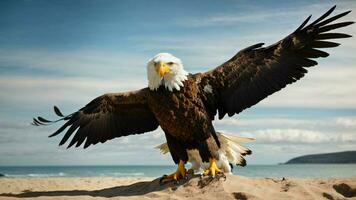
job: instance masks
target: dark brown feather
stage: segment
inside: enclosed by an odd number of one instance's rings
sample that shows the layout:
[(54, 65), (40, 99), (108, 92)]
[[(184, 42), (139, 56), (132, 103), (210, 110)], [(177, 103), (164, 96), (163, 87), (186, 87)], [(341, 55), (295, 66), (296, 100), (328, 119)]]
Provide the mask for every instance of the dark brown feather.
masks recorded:
[(65, 117), (64, 116), (60, 110), (57, 106), (54, 106), (54, 112), (55, 112), (57, 116), (61, 117)]
[(347, 38), (352, 37), (351, 35), (340, 33), (323, 33), (325, 34), (320, 34), (316, 36), (316, 39), (319, 40), (334, 39)]
[(340, 22), (342, 23), (338, 23), (324, 26), (318, 29), (320, 30), (318, 30), (320, 33), (330, 31), (335, 29), (344, 27), (355, 23), (353, 22)]
[(315, 41), (311, 43), (311, 47), (316, 48), (329, 48), (336, 47), (340, 45), (341, 44), (337, 43), (326, 41)]

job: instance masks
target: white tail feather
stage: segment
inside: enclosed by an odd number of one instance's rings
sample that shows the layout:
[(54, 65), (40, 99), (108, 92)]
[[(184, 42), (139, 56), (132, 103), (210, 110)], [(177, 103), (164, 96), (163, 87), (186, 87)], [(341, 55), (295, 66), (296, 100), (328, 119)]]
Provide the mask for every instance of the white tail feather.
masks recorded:
[(170, 152), (168, 146), (168, 144), (166, 143), (162, 143), (164, 144), (161, 144), (155, 147), (157, 149), (159, 149), (162, 154), (166, 154), (166, 153)]
[(250, 138), (242, 137), (234, 135), (226, 134), (218, 132), (216, 133), (220, 134), (222, 138), (226, 138), (228, 140), (232, 141), (236, 143), (241, 143), (253, 141), (255, 140), (254, 138)]
[[(230, 163), (233, 165), (238, 165), (245, 166), (246, 162), (243, 156), (251, 154), (251, 150), (250, 150), (239, 143), (250, 142), (256, 139), (251, 138), (247, 138), (233, 135), (225, 134), (218, 132), (217, 131), (217, 135), (221, 145), (220, 144), (219, 156), (219, 160), (217, 164), (225, 173), (231, 173), (231, 168)], [(194, 163), (194, 170), (201, 168), (205, 169), (208, 165), (203, 163), (197, 150), (188, 150), (188, 162)], [(154, 148), (159, 149), (162, 154), (165, 154), (169, 152), (169, 149), (167, 143), (162, 143)]]

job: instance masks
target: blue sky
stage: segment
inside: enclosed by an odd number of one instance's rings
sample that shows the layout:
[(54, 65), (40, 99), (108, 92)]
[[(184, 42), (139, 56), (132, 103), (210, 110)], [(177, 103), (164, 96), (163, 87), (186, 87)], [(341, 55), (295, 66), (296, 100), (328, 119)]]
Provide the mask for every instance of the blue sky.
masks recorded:
[[(186, 70), (192, 73), (209, 70), (233, 56), (238, 50), (258, 42), (273, 43), (289, 34), (310, 14), (316, 17), (321, 15), (334, 4), (338, 5), (336, 13), (348, 10), (356, 10), (356, 3), (352, 1), (169, 1), (160, 0), (156, 1), (86, 1), (45, 1), (35, 0), (11, 1), (2, 0), (0, 7), (0, 165), (49, 165), (108, 164), (172, 164), (170, 156), (162, 156), (153, 147), (165, 140), (161, 130), (142, 135), (120, 138), (86, 149), (68, 149), (56, 146), (61, 138), (46, 138), (59, 126), (41, 127), (33, 127), (29, 125), (33, 116), (41, 115), (52, 118), (52, 105), (57, 105), (66, 113), (73, 112), (97, 96), (107, 92), (124, 91), (146, 87), (146, 63), (149, 58), (160, 52), (169, 52), (182, 59)], [(255, 142), (247, 144), (255, 153), (247, 159), (250, 164), (271, 164), (285, 161), (294, 156), (305, 154), (349, 150), (356, 150), (356, 60), (354, 54), (356, 47), (356, 38), (341, 40), (342, 46), (329, 50), (330, 58), (319, 60), (319, 65), (311, 69), (305, 78), (268, 98), (249, 110), (244, 111), (241, 115), (214, 122), (217, 130), (257, 138)], [(355, 26), (342, 29), (345, 33), (356, 35)], [(356, 13), (352, 13), (344, 19), (356, 21)]]

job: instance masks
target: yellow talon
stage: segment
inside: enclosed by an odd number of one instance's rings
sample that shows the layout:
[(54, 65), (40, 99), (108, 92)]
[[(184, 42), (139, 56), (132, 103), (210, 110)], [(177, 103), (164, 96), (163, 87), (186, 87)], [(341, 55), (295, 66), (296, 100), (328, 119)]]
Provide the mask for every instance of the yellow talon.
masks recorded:
[(186, 175), (186, 171), (184, 162), (181, 159), (178, 165), (178, 167), (176, 171), (176, 172), (173, 173), (167, 176), (166, 175), (162, 177), (163, 178), (159, 181), (162, 183), (164, 183), (172, 181), (178, 181), (180, 179), (185, 177)]
[(209, 176), (216, 177), (214, 176), (218, 173), (222, 173), (222, 171), (217, 167), (216, 162), (214, 158), (210, 158), (209, 161), (210, 165), (208, 169), (204, 171), (204, 176), (211, 175)]

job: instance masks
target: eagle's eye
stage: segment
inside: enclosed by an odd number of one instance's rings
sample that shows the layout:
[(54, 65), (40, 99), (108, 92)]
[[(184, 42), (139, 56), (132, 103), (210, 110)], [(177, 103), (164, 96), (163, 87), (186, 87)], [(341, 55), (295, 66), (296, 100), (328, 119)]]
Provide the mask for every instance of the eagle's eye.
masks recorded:
[(175, 64), (173, 63), (175, 62), (169, 62), (166, 64), (171, 65)]

